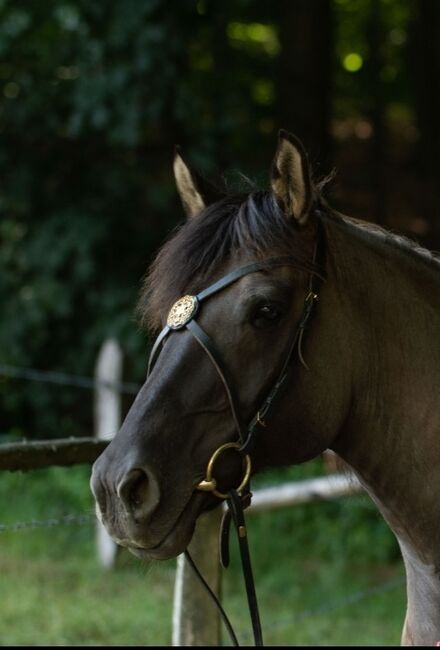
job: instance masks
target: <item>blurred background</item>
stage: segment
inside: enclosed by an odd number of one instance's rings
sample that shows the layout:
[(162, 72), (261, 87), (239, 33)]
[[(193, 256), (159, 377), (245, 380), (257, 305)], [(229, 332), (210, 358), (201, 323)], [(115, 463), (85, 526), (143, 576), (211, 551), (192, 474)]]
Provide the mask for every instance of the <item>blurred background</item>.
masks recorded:
[[(124, 344), (126, 380), (141, 381), (145, 374), (146, 336), (139, 331), (133, 315), (142, 276), (160, 243), (183, 218), (172, 175), (173, 148), (177, 142), (206, 175), (239, 170), (265, 186), (280, 127), (296, 132), (306, 145), (318, 179), (334, 168), (338, 172), (329, 197), (334, 206), (350, 215), (375, 221), (411, 236), (431, 248), (440, 247), (439, 177), (440, 111), (440, 5), (429, 0), (282, 0), (268, 3), (257, 0), (183, 0), (110, 0), (105, 2), (1, 0), (0, 7), (0, 305), (0, 363), (91, 375), (100, 343), (111, 334)], [(82, 392), (4, 378), (0, 382), (1, 434), (47, 437), (90, 432), (91, 410)]]
[[(225, 173), (232, 183), (241, 171), (265, 187), (279, 127), (299, 135), (308, 151), (317, 179), (336, 169), (328, 200), (348, 215), (370, 220), (407, 235), (432, 249), (440, 248), (440, 156), (440, 3), (427, 0), (227, 0), (108, 0), (104, 2), (0, 0), (0, 440), (91, 435), (93, 424), (92, 394), (84, 389), (21, 379), (12, 369), (36, 369), (92, 377), (101, 342), (111, 335), (120, 341), (124, 354), (124, 380), (141, 383), (145, 375), (149, 333), (140, 331), (133, 315), (141, 280), (160, 243), (184, 219), (171, 174), (174, 144), (182, 144), (189, 160), (207, 176)], [(273, 525), (295, 533), (302, 548), (319, 539), (319, 554), (331, 548), (343, 558), (393, 562), (399, 557), (395, 542), (368, 502), (354, 499), (348, 504), (323, 504), (327, 509)], [(55, 471), (40, 484), (55, 486), (62, 498), (57, 510), (69, 503), (82, 508), (88, 498), (79, 486), (85, 474), (68, 486), (64, 470)], [(40, 492), (35, 482), (28, 488), (2, 478), (4, 500), (15, 490)], [(403, 614), (389, 636), (396, 644)], [(42, 486), (41, 502), (48, 498)], [(329, 572), (329, 584), (337, 578)]]

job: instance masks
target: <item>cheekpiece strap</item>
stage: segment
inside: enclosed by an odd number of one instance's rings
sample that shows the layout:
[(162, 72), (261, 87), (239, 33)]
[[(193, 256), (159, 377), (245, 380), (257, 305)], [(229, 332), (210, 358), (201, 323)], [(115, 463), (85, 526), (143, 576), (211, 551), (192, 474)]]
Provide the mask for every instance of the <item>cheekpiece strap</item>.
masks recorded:
[(205, 351), (213, 364), (221, 380), (227, 394), (235, 425), (239, 435), (240, 442), (243, 443), (245, 439), (245, 435), (246, 427), (242, 421), (239, 413), (237, 396), (233, 387), (234, 385), (228, 371), (223, 363), (216, 347), (212, 340), (198, 324), (196, 320), (190, 320), (186, 325), (187, 328)]

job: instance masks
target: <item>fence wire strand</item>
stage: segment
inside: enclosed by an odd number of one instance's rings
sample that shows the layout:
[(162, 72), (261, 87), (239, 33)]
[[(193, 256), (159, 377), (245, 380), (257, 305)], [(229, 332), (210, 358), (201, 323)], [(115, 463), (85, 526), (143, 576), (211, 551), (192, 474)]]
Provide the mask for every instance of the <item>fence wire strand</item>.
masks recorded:
[(87, 525), (97, 521), (96, 515), (91, 513), (76, 513), (72, 514), (68, 514), (57, 518), (51, 518), (43, 520), (34, 520), (14, 522), (10, 524), (0, 524), (0, 532), (30, 530), (40, 528), (48, 528), (63, 525)]
[[(302, 610), (287, 617), (281, 618), (264, 625), (264, 633), (279, 630), (308, 618), (315, 618), (354, 604), (404, 585), (405, 581), (405, 576), (398, 576), (377, 585), (353, 592), (344, 597), (335, 600), (323, 602), (317, 606)], [(56, 518), (51, 518), (43, 520), (35, 520), (14, 522), (10, 524), (0, 524), (0, 533), (8, 531), (13, 532), (46, 528), (64, 525), (91, 525), (97, 521), (96, 515), (91, 513), (72, 513)], [(240, 635), (247, 639), (252, 637), (247, 630), (241, 630)]]
[(136, 395), (140, 389), (140, 385), (134, 383), (116, 382), (98, 380), (88, 377), (55, 371), (44, 371), (31, 368), (19, 367), (0, 364), (0, 376), (7, 378), (22, 379), (32, 381), (90, 389), (94, 389), (100, 387), (111, 389), (125, 394)]
[[(334, 611), (342, 609), (354, 604), (404, 585), (406, 580), (404, 576), (400, 576), (365, 589), (361, 589), (346, 596), (332, 601), (328, 600), (314, 607), (295, 613), (288, 617), (281, 618), (264, 625), (264, 632), (275, 631), (300, 622), (309, 618), (316, 618)], [(251, 639), (251, 635), (248, 630), (244, 630), (240, 633), (244, 638)]]

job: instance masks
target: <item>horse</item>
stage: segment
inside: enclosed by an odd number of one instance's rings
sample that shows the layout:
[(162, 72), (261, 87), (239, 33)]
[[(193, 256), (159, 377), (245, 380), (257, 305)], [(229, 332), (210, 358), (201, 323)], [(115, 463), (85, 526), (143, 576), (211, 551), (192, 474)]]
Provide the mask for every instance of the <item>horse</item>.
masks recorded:
[[(228, 489), (265, 468), (302, 463), (330, 449), (349, 466), (373, 499), (399, 543), (406, 571), (407, 605), (401, 640), (402, 645), (436, 645), (440, 638), (440, 259), (410, 240), (378, 226), (342, 214), (331, 207), (321, 184), (314, 181), (305, 148), (296, 136), (281, 130), (270, 173), (270, 189), (231, 192), (212, 186), (190, 166), (179, 148), (174, 155), (174, 174), (187, 219), (162, 247), (145, 277), (138, 308), (141, 322), (162, 333), (156, 343), (149, 374), (116, 436), (94, 464), (91, 480), (98, 515), (112, 537), (139, 557), (165, 559), (179, 555), (190, 543), (198, 515), (220, 504)], [(266, 416), (273, 392), (279, 392)]]

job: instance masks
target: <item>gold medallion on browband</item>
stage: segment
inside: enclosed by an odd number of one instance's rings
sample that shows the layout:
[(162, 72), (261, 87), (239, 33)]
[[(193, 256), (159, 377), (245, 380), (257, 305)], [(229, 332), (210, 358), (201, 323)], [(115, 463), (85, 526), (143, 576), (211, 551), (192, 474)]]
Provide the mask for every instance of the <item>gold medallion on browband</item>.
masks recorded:
[(167, 325), (172, 329), (179, 329), (186, 325), (195, 315), (198, 309), (199, 304), (196, 296), (189, 295), (185, 295), (174, 303), (168, 314), (167, 321)]

